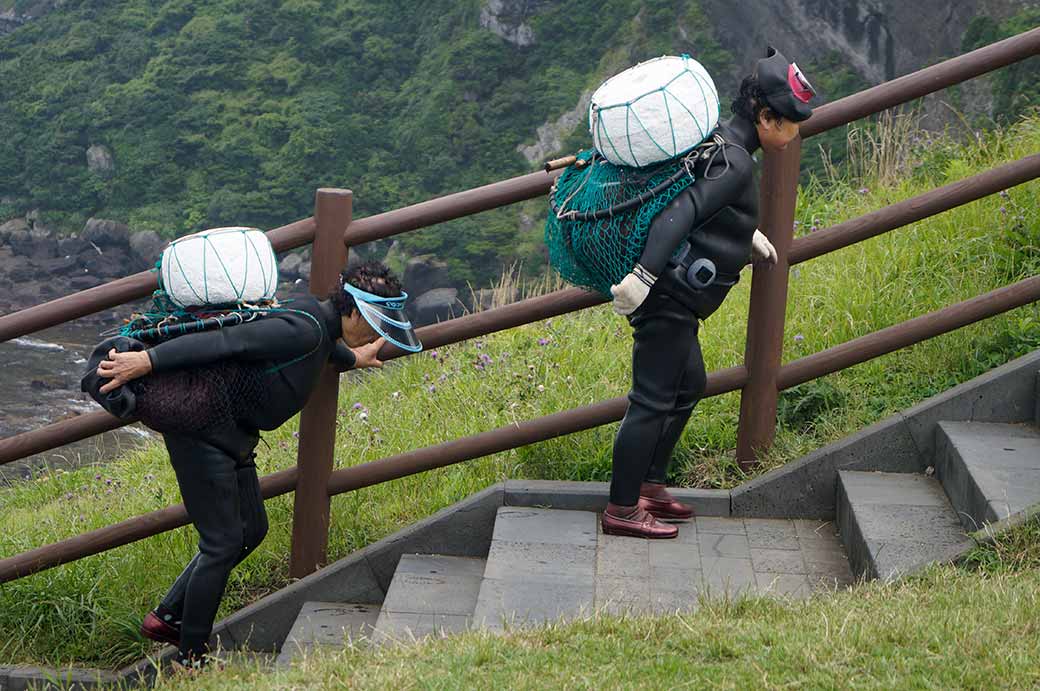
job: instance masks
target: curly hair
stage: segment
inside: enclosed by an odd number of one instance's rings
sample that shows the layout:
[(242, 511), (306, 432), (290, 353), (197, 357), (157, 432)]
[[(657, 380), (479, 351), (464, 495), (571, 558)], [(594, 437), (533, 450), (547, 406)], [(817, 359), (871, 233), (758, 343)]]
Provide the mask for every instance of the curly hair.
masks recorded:
[(741, 83), (738, 96), (734, 99), (731, 105), (731, 112), (747, 119), (753, 123), (757, 122), (760, 116), (766, 120), (775, 121), (781, 120), (782, 116), (771, 108), (768, 104), (756, 74), (745, 76)]
[(340, 274), (340, 287), (333, 290), (329, 297), (340, 316), (348, 316), (355, 308), (355, 299), (341, 288), (344, 283), (348, 283), (367, 292), (384, 297), (394, 297), (400, 295), (402, 291), (401, 283), (385, 265), (377, 261), (369, 261), (352, 266)]

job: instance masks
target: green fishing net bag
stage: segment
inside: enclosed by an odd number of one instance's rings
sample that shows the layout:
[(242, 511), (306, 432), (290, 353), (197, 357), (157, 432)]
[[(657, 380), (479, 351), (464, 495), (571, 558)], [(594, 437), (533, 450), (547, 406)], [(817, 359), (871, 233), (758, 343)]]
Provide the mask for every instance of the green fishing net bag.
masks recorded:
[[(656, 215), (695, 180), (684, 158), (674, 158), (654, 165), (637, 168), (612, 164), (592, 151), (583, 151), (577, 155), (578, 162), (564, 170), (550, 193), (550, 206), (545, 229), (545, 239), (551, 265), (570, 284), (594, 290), (611, 298), (610, 288), (630, 272), (639, 259), (645, 246), (649, 226)], [(607, 210), (634, 199), (644, 194), (646, 201), (621, 211), (591, 220), (578, 220), (572, 214)], [(671, 183), (654, 195), (650, 192), (674, 178)]]

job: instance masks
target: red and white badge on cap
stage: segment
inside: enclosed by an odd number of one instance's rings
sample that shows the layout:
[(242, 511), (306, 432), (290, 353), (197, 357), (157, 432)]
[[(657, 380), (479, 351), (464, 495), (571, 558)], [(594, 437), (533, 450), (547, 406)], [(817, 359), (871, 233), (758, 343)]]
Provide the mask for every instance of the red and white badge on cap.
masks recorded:
[(816, 91), (795, 63), (790, 63), (788, 71), (788, 83), (795, 97), (803, 103), (808, 103), (812, 97), (816, 95)]

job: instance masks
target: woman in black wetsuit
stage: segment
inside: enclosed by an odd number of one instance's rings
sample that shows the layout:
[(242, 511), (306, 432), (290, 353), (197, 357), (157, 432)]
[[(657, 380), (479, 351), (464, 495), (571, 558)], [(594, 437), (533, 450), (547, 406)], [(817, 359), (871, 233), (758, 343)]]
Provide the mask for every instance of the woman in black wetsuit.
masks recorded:
[(733, 117), (713, 131), (714, 148), (698, 159), (694, 182), (652, 220), (642, 256), (631, 273), (612, 289), (615, 311), (626, 316), (633, 328), (633, 379), (627, 410), (615, 440), (610, 501), (601, 519), (604, 533), (652, 538), (675, 538), (679, 529), (656, 519), (689, 519), (693, 510), (675, 500), (665, 486), (670, 455), (706, 385), (705, 369), (697, 336), (698, 322), (716, 310), (748, 261), (776, 263), (776, 251), (757, 227), (758, 195), (752, 172), (752, 155), (758, 147), (781, 150), (799, 133), (799, 123), (812, 115), (807, 103), (815, 93), (798, 68), (771, 47), (766, 58), (758, 61), (756, 72), (742, 81), (739, 97), (733, 102)]
[[(187, 512), (199, 534), (199, 549), (158, 607), (147, 615), (140, 630), (147, 638), (180, 646), (177, 664), (200, 668), (204, 663), (207, 644), (230, 571), (260, 544), (267, 532), (268, 524), (254, 462), (260, 430), (275, 429), (303, 408), (327, 361), (340, 370), (382, 366), (376, 355), (384, 341), (373, 327), (382, 329), (371, 310), (381, 310), (401, 322), (404, 297), (399, 283), (383, 265), (373, 262), (353, 267), (341, 276), (344, 287), (323, 301), (309, 296), (293, 301), (289, 310), (236, 326), (179, 336), (143, 351), (129, 352), (101, 349), (108, 357), (97, 365), (95, 385), (104, 382), (98, 391), (105, 395), (132, 381), (150, 375), (177, 376), (228, 361), (257, 367), (262, 376), (263, 395), (243, 406), (237, 406), (234, 418), (198, 431), (162, 431)], [(390, 335), (412, 351), (420, 347), (409, 328)], [(380, 299), (400, 296), (399, 304)]]

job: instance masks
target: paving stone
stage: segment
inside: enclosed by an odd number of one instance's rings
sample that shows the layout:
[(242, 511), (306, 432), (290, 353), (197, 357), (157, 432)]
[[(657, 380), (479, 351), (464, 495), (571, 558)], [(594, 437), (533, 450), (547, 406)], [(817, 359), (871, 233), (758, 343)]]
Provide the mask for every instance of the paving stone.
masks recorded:
[(594, 512), (531, 508), (501, 507), (498, 511), (492, 540), (577, 545), (596, 547), (598, 517)]
[(648, 611), (650, 606), (650, 593), (647, 580), (634, 578), (604, 577), (600, 576), (596, 578), (595, 599), (595, 607), (597, 612), (603, 612), (611, 614), (620, 614), (627, 613), (636, 614)]
[(759, 519), (745, 518), (744, 521), (750, 547), (789, 550), (799, 550), (799, 545), (796, 529), (792, 521), (784, 519)]
[(751, 548), (750, 551), (753, 568), (757, 573), (805, 574), (807, 572), (801, 551)]
[(815, 520), (795, 519), (791, 521), (795, 528), (796, 534), (801, 539), (829, 538), (837, 536), (837, 529), (836, 525), (833, 521)]
[(705, 533), (699, 533), (699, 539), (702, 561), (707, 558), (712, 557), (746, 558), (750, 556), (748, 541), (746, 535)]
[(576, 583), (591, 582), (596, 573), (597, 551), (594, 547), (581, 545), (493, 540), (489, 553), (484, 575), (487, 579), (510, 580), (518, 579), (563, 581)]
[(469, 630), (471, 623), (471, 616), (459, 615), (424, 613), (400, 613), (383, 611), (380, 616), (373, 638), (374, 643), (383, 645), (391, 643), (407, 643), (429, 636), (444, 636)]
[(734, 595), (754, 586), (754, 574), (750, 558), (707, 557), (702, 555), (702, 570), (705, 589), (709, 596)]
[(421, 613), (468, 616), (472, 615), (485, 567), (485, 559), (431, 555), (403, 555), (400, 561), (382, 607), (384, 611), (399, 613)]
[(763, 573), (756, 572), (755, 577), (757, 589), (759, 593), (777, 596), (784, 596), (798, 598), (808, 597), (812, 591), (808, 577), (803, 574)]
[(697, 610), (700, 602), (700, 592), (690, 591), (654, 591), (650, 597), (650, 611), (656, 614), (690, 613)]
[(663, 592), (682, 592), (695, 594), (703, 591), (704, 587), (703, 575), (700, 569), (675, 568), (667, 567), (652, 567), (649, 587), (650, 593)]
[(695, 521), (697, 533), (733, 534), (740, 535), (746, 534), (743, 520), (739, 518), (724, 518), (705, 516), (697, 516)]
[(502, 630), (510, 626), (538, 623), (563, 618), (569, 619), (593, 614), (595, 589), (591, 579), (584, 583), (541, 582), (512, 580), (499, 580), (484, 578), (473, 619), (475, 625), (484, 626), (492, 630)]
[(654, 540), (649, 543), (649, 564), (651, 568), (658, 567), (663, 567), (685, 569), (700, 569), (700, 561), (699, 546), (686, 544), (670, 540)]
[(293, 658), (306, 653), (316, 646), (342, 647), (347, 639), (359, 639), (371, 637), (379, 615), (380, 605), (322, 602), (305, 602), (297, 617), (276, 661), (278, 665), (289, 664)]

